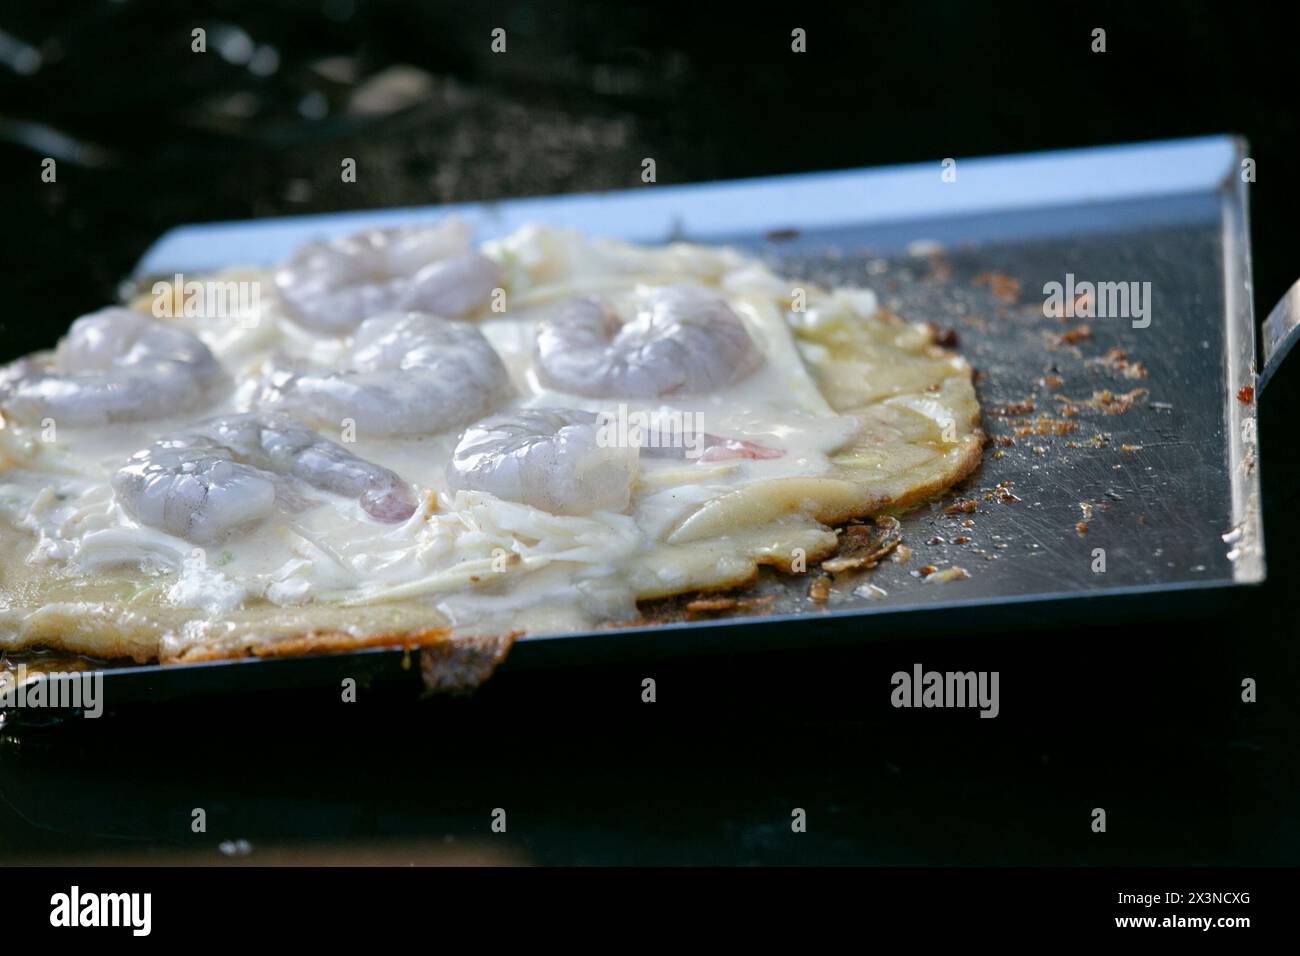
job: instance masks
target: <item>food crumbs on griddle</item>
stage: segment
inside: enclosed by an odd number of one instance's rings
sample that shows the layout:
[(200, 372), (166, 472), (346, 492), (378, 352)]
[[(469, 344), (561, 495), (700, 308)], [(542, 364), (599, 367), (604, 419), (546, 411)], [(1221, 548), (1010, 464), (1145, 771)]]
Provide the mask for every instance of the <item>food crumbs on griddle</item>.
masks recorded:
[(973, 282), (974, 286), (988, 286), (994, 297), (1005, 303), (1014, 304), (1019, 300), (1021, 285), (1020, 281), (1005, 274), (993, 271), (984, 271), (974, 277)]
[(969, 543), (971, 540), (970, 536), (962, 535), (953, 539), (953, 543), (959, 545)]
[(1049, 374), (1040, 379), (1040, 384), (1044, 387), (1052, 390), (1056, 390), (1062, 388), (1064, 384), (1064, 380), (1059, 375)]
[[(1135, 403), (1149, 394), (1147, 388), (1137, 387), (1128, 392), (1117, 394), (1108, 389), (1094, 392), (1091, 398), (1085, 400), (1075, 399), (1062, 395), (1054, 395), (1053, 400), (1063, 405), (1062, 413), (1077, 416), (1079, 409), (1084, 408), (1101, 411), (1107, 415), (1125, 414)], [(1067, 413), (1066, 408), (1072, 409)]]
[(955, 501), (947, 506), (943, 510), (943, 514), (971, 513), (975, 512), (977, 508), (977, 503), (974, 499), (964, 498)]
[(987, 412), (991, 416), (1007, 418), (1030, 415), (1036, 410), (1032, 399), (1027, 398), (1021, 401), (1001, 405), (991, 406)]
[(1091, 340), (1092, 332), (1089, 325), (1083, 324), (1068, 330), (1056, 336), (1054, 342), (1056, 347), (1060, 347), (1068, 345), (1077, 345), (1079, 342)]
[(1087, 364), (1103, 366), (1131, 379), (1147, 379), (1148, 371), (1143, 363), (1130, 361), (1127, 353), (1123, 348), (1113, 347), (1101, 359), (1089, 359)]
[(934, 535), (926, 544), (933, 546), (937, 545), (941, 545), (947, 543), (945, 539), (940, 536)]
[(1120, 447), (1121, 452), (1128, 454), (1135, 453), (1142, 450), (1144, 446), (1133, 444), (1122, 444)]
[(1075, 449), (1086, 447), (1097, 449), (1107, 448), (1111, 440), (1110, 436), (1097, 433), (1090, 439), (1083, 443), (1071, 441), (1066, 443), (1066, 447)]
[(1076, 524), (1076, 531), (1080, 537), (1087, 534), (1089, 529), (1089, 523), (1081, 521)]
[(1094, 393), (1094, 400), (1100, 403), (1104, 408), (1105, 414), (1114, 415), (1126, 413), (1138, 399), (1147, 395), (1149, 390), (1143, 388), (1135, 388), (1129, 392), (1116, 395), (1109, 390), (1105, 390), (1099, 393)]
[(1092, 504), (1087, 502), (1079, 502), (1079, 507), (1081, 510), (1083, 518), (1086, 521), (1092, 519), (1094, 511)]
[(1015, 438), (1026, 438), (1032, 436), (1060, 436), (1071, 433), (1077, 430), (1078, 426), (1076, 422), (1055, 419), (1047, 414), (1043, 414), (1034, 419), (1017, 419), (1012, 422)]
[(1069, 418), (1079, 417), (1079, 407), (1074, 401), (1063, 395), (1054, 395), (1053, 400), (1061, 404), (1060, 413)]
[(821, 575), (811, 583), (808, 594), (809, 598), (815, 602), (820, 603), (824, 603), (829, 599), (832, 580), (829, 575)]
[(926, 583), (947, 583), (970, 578), (969, 572), (962, 567), (954, 565), (941, 570), (930, 567), (928, 573), (923, 576)]
[(952, 329), (942, 329), (936, 322), (929, 322), (928, 326), (931, 332), (935, 344), (943, 348), (950, 349), (954, 349), (958, 348), (959, 342), (959, 337), (956, 331)]
[(933, 574), (938, 570), (934, 565), (926, 565), (912, 572), (916, 576), (926, 578)]
[(1143, 514), (1139, 514), (1137, 522), (1140, 527), (1144, 527), (1146, 522), (1145, 515)]
[(745, 598), (721, 596), (700, 597), (692, 600), (686, 606), (686, 611), (691, 614), (714, 613), (732, 610), (748, 610), (768, 605), (775, 601), (775, 595)]
[(1254, 400), (1254, 387), (1251, 385), (1245, 385), (1237, 393), (1237, 398), (1240, 403), (1250, 405)]
[(891, 560), (897, 563), (905, 563), (909, 561), (913, 554), (912, 548), (908, 545), (904, 544), (900, 544), (894, 551), (891, 556)]
[(852, 570), (870, 570), (902, 543), (901, 524), (894, 516), (882, 515), (875, 519), (875, 536), (867, 525), (852, 525), (845, 528), (841, 534), (839, 550), (836, 556), (822, 563), (822, 570), (834, 573)]
[(718, 596), (720, 597), (697, 598), (686, 604), (686, 610), (690, 613), (708, 613), (733, 609), (737, 607), (738, 599), (728, 596)]
[(1002, 504), (1009, 504), (1018, 503), (1023, 500), (1015, 495), (1010, 489), (1011, 482), (1000, 482), (986, 497), (991, 500), (995, 498)]

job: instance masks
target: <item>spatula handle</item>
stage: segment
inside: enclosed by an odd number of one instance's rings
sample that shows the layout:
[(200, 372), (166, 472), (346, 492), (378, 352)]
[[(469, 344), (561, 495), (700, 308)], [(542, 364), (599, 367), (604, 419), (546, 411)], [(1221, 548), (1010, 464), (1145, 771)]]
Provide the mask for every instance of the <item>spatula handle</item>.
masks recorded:
[(1283, 364), (1292, 349), (1300, 339), (1300, 279), (1282, 297), (1263, 323), (1263, 347), (1264, 365), (1257, 384), (1261, 393), (1279, 367)]

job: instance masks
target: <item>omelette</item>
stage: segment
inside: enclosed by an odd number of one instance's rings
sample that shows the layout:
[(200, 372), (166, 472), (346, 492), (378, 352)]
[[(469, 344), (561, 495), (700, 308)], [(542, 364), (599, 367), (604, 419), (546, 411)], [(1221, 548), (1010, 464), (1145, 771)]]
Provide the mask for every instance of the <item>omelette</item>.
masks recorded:
[(388, 646), (450, 647), (458, 641), (560, 633), (640, 620), (639, 601), (745, 586), (763, 564), (798, 575), (834, 554), (845, 522), (908, 508), (937, 496), (977, 467), (983, 442), (970, 364), (937, 342), (934, 328), (889, 314), (868, 288), (826, 288), (785, 278), (735, 249), (680, 243), (651, 248), (537, 225), (477, 246), (462, 222), (446, 220), (307, 244), (272, 269), (232, 268), (210, 277), (174, 277), (133, 301), (81, 317), (55, 348), (0, 368), (0, 650), (45, 648), (103, 658), (165, 663)]

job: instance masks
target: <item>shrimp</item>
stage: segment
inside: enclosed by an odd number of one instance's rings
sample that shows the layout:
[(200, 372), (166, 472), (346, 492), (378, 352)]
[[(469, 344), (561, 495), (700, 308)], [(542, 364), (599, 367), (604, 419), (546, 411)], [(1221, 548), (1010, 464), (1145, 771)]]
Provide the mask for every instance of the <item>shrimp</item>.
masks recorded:
[(410, 488), (395, 472), (359, 458), (285, 415), (248, 413), (211, 420), (183, 433), (162, 439), (135, 454), (113, 477), (112, 485), (117, 501), (136, 521), (200, 544), (215, 542), (236, 530), (262, 521), (274, 511), (278, 499), (292, 497), (292, 478), (320, 491), (358, 498), (362, 510), (377, 522), (394, 523), (409, 519), (416, 507)]
[(195, 406), (222, 376), (221, 366), (203, 342), (191, 333), (122, 307), (109, 307), (77, 319), (47, 361), (22, 359), (0, 374), (0, 408), (16, 419), (35, 422), (47, 417), (71, 426), (90, 426), (158, 418)]
[(362, 434), (381, 436), (429, 435), (461, 427), (487, 414), (511, 392), (509, 374), (499, 356), (475, 326), (422, 313), (380, 315), (364, 321), (351, 341), (349, 366), (341, 370), (272, 370), (257, 402), (264, 407), (283, 410), (311, 424), (336, 426), (345, 419), (351, 419)]
[(541, 408), (488, 418), (464, 431), (447, 468), (447, 480), (451, 489), (487, 492), (505, 500), (520, 502), (554, 514), (585, 515), (604, 510), (623, 512), (629, 506), (631, 486), (638, 469), (639, 448), (632, 446), (619, 446), (602, 440), (600, 417), (594, 413), (560, 408)]
[(461, 318), (483, 307), (503, 281), (496, 262), (470, 248), (470, 230), (461, 220), (447, 219), (435, 225), (366, 231), (328, 243), (309, 243), (298, 250), (275, 274), (275, 284), (293, 319), (310, 330), (331, 335), (345, 335), (371, 316), (388, 311), (425, 311), (450, 318)]
[(706, 392), (738, 382), (755, 370), (763, 357), (741, 320), (722, 299), (694, 286), (672, 286), (651, 290), (633, 320), (624, 323), (599, 300), (582, 299), (571, 301), (539, 326), (535, 351), (538, 378), (544, 386), (574, 394), (592, 397), (646, 398)]

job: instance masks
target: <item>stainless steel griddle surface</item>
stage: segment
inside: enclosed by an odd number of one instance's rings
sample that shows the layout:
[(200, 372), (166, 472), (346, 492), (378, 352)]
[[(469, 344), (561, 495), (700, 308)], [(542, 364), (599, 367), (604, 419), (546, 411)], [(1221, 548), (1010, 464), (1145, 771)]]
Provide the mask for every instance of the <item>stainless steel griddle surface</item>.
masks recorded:
[[(1232, 477), (1252, 467), (1233, 457), (1229, 439), (1237, 418), (1253, 415), (1248, 393), (1238, 397), (1226, 356), (1240, 344), (1227, 313), (1223, 205), (1216, 196), (1073, 209), (1055, 209), (984, 219), (798, 237), (789, 243), (745, 242), (783, 273), (823, 283), (870, 283), (890, 312), (955, 333), (961, 352), (974, 364), (988, 442), (979, 471), (949, 496), (902, 517), (904, 542), (913, 550), (908, 562), (888, 561), (863, 575), (836, 577), (827, 607), (842, 610), (1107, 590), (1226, 584), (1258, 578), (1259, 555), (1243, 551), (1230, 560), (1244, 503)], [(1130, 318), (1053, 318), (1044, 315), (1044, 284), (1065, 281), (1068, 272), (1077, 280), (1150, 282), (1150, 325), (1137, 329)], [(768, 593), (783, 593), (782, 610), (807, 606), (806, 585), (773, 577)], [(924, 581), (919, 569), (957, 566), (970, 576), (942, 583)], [(926, 242), (902, 257), (874, 251), (929, 238), (941, 242), (942, 253)], [(980, 241), (982, 228), (1028, 233), (1032, 238)]]
[[(579, 633), (529, 634), (517, 642), (506, 667), (595, 662), (616, 657), (862, 640), (899, 631), (885, 622), (905, 620), (931, 628), (990, 626), (988, 614), (1013, 605), (1043, 621), (1077, 618), (1086, 602), (1092, 618), (1158, 606), (1177, 611), (1262, 580), (1264, 571), (1254, 444), (1254, 334), (1243, 192), (1232, 174), (1210, 183), (1158, 196), (972, 211), (943, 219), (932, 202), (925, 216), (808, 229), (794, 216), (789, 229), (718, 232), (693, 233), (690, 219), (669, 238), (734, 245), (764, 258), (778, 273), (827, 285), (869, 285), (885, 308), (907, 320), (933, 322), (974, 365), (988, 443), (979, 469), (961, 487), (900, 518), (907, 560), (887, 560), (871, 571), (835, 575), (824, 602), (809, 597), (817, 564), (800, 576), (766, 570), (741, 596), (767, 598), (755, 608), (712, 614), (690, 612), (687, 597), (649, 606), (646, 623)], [(113, 670), (145, 696), (333, 679), (338, 674), (416, 678), (402, 650), (378, 650), (316, 658)], [(268, 262), (328, 224), (287, 220), (188, 228), (162, 241), (141, 269), (168, 273), (187, 256), (212, 255), (251, 243)], [(1044, 315), (1045, 283), (1067, 281), (1141, 283), (1150, 324), (1134, 328), (1134, 316), (1058, 318)], [(707, 206), (731, 188), (724, 183), (693, 196), (668, 192), (632, 210), (650, 219), (677, 209), (726, 208), (725, 217), (746, 217), (736, 203)], [(993, 162), (988, 186), (1012, 196), (1021, 165)], [(546, 222), (551, 199), (500, 209)], [(1087, 153), (1064, 154), (1081, 175), (1095, 170)], [(751, 195), (782, 196), (783, 180), (753, 186)], [(826, 196), (846, 187), (832, 175), (813, 186)], [(560, 200), (554, 210), (585, 210), (597, 200)], [(385, 211), (386, 223), (429, 217)], [(363, 224), (349, 219), (327, 225), (338, 233)], [(1212, 146), (1230, 154), (1233, 144), (1222, 140)]]

